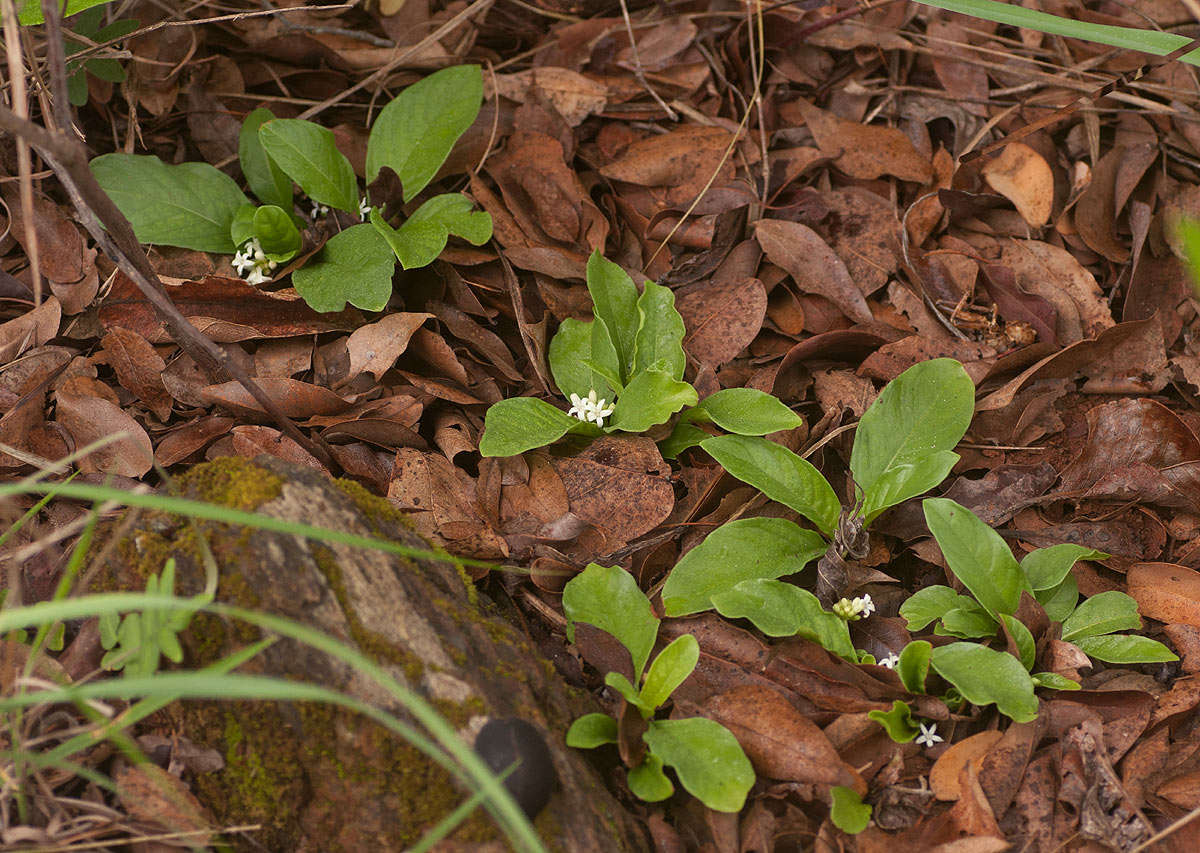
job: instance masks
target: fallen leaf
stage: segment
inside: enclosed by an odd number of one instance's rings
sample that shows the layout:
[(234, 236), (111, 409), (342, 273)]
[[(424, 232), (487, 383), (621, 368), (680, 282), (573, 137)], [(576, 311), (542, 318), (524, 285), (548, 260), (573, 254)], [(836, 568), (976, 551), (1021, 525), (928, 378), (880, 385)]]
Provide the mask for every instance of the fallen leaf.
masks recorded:
[(755, 224), (755, 235), (767, 258), (787, 271), (801, 291), (821, 295), (837, 305), (848, 318), (857, 323), (869, 323), (874, 319), (861, 291), (852, 279), (844, 263), (822, 238), (809, 227), (800, 223), (781, 220), (762, 219)]
[(940, 800), (949, 801), (957, 800), (961, 795), (960, 780), (961, 772), (967, 763), (973, 763), (977, 770), (982, 763), (984, 755), (1002, 738), (1002, 732), (994, 730), (980, 732), (954, 743), (937, 759), (930, 771), (929, 782), (936, 798)]
[(804, 123), (808, 126), (823, 154), (832, 158), (839, 169), (851, 177), (861, 179), (873, 179), (885, 174), (893, 175), (903, 180), (924, 184), (929, 183), (932, 177), (931, 163), (917, 151), (907, 136), (897, 128), (862, 124), (844, 119), (802, 100), (798, 100), (779, 107), (780, 116), (790, 123)]
[(60, 304), (55, 296), (49, 296), (41, 304), (22, 315), (0, 325), (0, 364), (7, 364), (15, 359), (19, 354), (27, 349), (44, 344), (58, 334), (62, 313)]
[[(255, 383), (270, 397), (287, 417), (304, 418), (316, 415), (325, 415), (345, 411), (352, 404), (330, 390), (316, 385), (288, 378), (263, 377), (255, 379)], [(264, 410), (240, 382), (230, 381), (205, 387), (200, 390), (200, 395), (207, 403), (219, 405), (238, 415), (249, 416), (260, 416), (264, 414)]]
[(165, 362), (145, 339), (136, 333), (122, 327), (114, 327), (100, 340), (103, 350), (121, 385), (146, 404), (159, 420), (166, 422), (171, 412), (173, 400), (163, 384), (161, 376), (166, 367)]
[(73, 437), (77, 451), (101, 440), (109, 440), (103, 446), (92, 450), (77, 461), (80, 470), (137, 478), (147, 473), (153, 465), (154, 458), (152, 444), (146, 432), (134, 419), (115, 404), (99, 397), (70, 394), (60, 390), (56, 395), (55, 418)]
[(364, 372), (369, 372), (378, 381), (406, 349), (412, 336), (425, 320), (434, 316), (428, 313), (397, 312), (388, 314), (376, 322), (361, 326), (351, 333), (346, 342), (349, 358), (349, 371), (343, 382), (348, 382)]
[[(607, 88), (602, 84), (572, 70), (556, 67), (541, 66), (526, 71), (509, 74), (494, 75), (495, 91), (502, 96), (524, 104), (529, 97), (531, 90), (546, 98), (556, 109), (570, 128), (578, 126), (587, 116), (601, 112), (607, 104)], [(491, 77), (485, 77), (485, 87), (491, 87)]]
[(998, 157), (988, 161), (981, 169), (981, 173), (991, 188), (1011, 200), (1024, 220), (1032, 227), (1039, 228), (1049, 222), (1054, 196), (1054, 183), (1052, 170), (1043, 157), (1032, 148), (1020, 142), (1007, 144)]
[(676, 294), (676, 307), (684, 321), (687, 332), (683, 344), (686, 352), (695, 361), (715, 368), (731, 360), (753, 341), (761, 328), (767, 306), (766, 290), (761, 281), (751, 278), (743, 280), (718, 283), (702, 282), (680, 289)]
[(1144, 562), (1131, 567), (1126, 574), (1128, 594), (1137, 601), (1139, 614), (1164, 622), (1200, 627), (1200, 572), (1176, 564), (1160, 562)]

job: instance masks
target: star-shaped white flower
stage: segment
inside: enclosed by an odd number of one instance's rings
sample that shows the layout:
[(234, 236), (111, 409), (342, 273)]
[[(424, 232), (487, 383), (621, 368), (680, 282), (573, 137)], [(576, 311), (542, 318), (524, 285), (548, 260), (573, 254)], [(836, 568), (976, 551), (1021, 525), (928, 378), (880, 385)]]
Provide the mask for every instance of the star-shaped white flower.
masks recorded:
[(586, 398), (574, 393), (570, 394), (571, 407), (568, 414), (583, 421), (595, 423), (599, 427), (603, 427), (604, 419), (615, 411), (615, 404), (606, 407), (606, 399), (598, 397), (597, 393), (593, 388)]
[(371, 207), (366, 197), (360, 199), (358, 210), (361, 221), (366, 221), (370, 213)]
[(832, 606), (832, 610), (834, 614), (847, 621), (856, 621), (869, 615), (875, 611), (875, 606), (869, 594), (854, 599), (842, 598)]
[(869, 594), (866, 594), (859, 598), (855, 598), (852, 603), (855, 607), (857, 613), (863, 617), (871, 615), (877, 609)]
[(277, 268), (277, 262), (267, 258), (257, 238), (251, 238), (236, 253), (232, 261), (232, 265), (240, 276), (249, 283), (257, 285), (270, 280), (269, 273)]
[(899, 658), (895, 653), (889, 653), (887, 656), (878, 661), (878, 664), (887, 668), (892, 669), (898, 664)]
[(920, 734), (916, 738), (916, 744), (929, 748), (938, 743), (943, 742), (944, 738), (936, 734), (936, 723), (919, 723)]
[(327, 215), (329, 211), (328, 205), (319, 204), (321, 203), (314, 201), (313, 204), (311, 214), (311, 219), (315, 219), (323, 217)]

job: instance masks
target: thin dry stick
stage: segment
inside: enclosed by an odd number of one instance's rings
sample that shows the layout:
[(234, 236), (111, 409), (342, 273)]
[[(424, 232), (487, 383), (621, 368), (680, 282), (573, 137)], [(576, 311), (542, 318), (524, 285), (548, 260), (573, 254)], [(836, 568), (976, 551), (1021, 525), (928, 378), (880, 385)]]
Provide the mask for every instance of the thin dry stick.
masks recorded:
[(672, 121), (678, 121), (678, 115), (661, 97), (651, 86), (645, 76), (641, 62), (636, 39), (626, 0), (619, 0), (621, 10), (626, 30), (630, 43), (634, 66), (632, 70), (636, 78), (653, 99), (665, 112)]
[[(41, 305), (42, 283), (40, 272), (40, 251), (34, 218), (31, 156), (29, 144), (23, 139), (17, 138), (17, 148), (21, 203), (25, 235), (30, 263), (35, 307)], [(10, 79), (10, 93), (12, 108), (17, 115), (27, 119), (28, 111), (24, 65), (20, 43), (19, 24), (14, 0), (3, 0), (3, 20), (7, 60)]]

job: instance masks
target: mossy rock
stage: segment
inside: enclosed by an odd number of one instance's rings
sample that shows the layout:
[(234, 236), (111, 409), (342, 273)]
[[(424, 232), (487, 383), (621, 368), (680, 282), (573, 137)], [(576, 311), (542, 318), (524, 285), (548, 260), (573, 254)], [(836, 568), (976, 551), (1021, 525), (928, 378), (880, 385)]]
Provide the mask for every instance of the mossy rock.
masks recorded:
[[(562, 742), (572, 718), (592, 710), (587, 697), (568, 689), (540, 653), (477, 593), (460, 570), (443, 561), (410, 560), (378, 551), (145, 512), (120, 543), (101, 587), (137, 589), (172, 556), (177, 563), (177, 593), (194, 594), (204, 588), (204, 540), (219, 567), (218, 600), (301, 621), (361, 650), (401, 682), (433, 703), (469, 743), (491, 717), (521, 717), (536, 726), (550, 748), (559, 787), (534, 824), (551, 850), (644, 850), (646, 841), (636, 822), (616, 803), (585, 759)], [(386, 729), (351, 712), (311, 703), (189, 702), (170, 706), (172, 728), (225, 756), (225, 769), (193, 779), (194, 791), (224, 825), (262, 825), (243, 849), (291, 851), (404, 850), (467, 796), (442, 768)], [(254, 460), (229, 458), (196, 466), (175, 481), (181, 495), (293, 521), (428, 548), (397, 509), (357, 486), (267, 456)], [(402, 714), (402, 709), (372, 681), (308, 646), (284, 638), (239, 671), (314, 682)], [(182, 637), (189, 667), (204, 666), (260, 638), (257, 628), (200, 613)], [(480, 810), (445, 843), (445, 849), (506, 849), (490, 819)]]

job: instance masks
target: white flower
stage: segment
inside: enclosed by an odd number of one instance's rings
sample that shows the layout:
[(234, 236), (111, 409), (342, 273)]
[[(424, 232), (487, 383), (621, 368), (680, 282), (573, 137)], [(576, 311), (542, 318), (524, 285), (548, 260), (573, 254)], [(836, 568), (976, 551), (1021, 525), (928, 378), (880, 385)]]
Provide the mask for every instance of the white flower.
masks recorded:
[(834, 614), (847, 621), (856, 621), (861, 618), (868, 616), (875, 611), (876, 607), (868, 594), (859, 598), (849, 599), (843, 598), (834, 604), (832, 610)]
[(327, 215), (329, 211), (328, 206), (318, 203), (320, 202), (313, 201), (311, 216), (312, 219), (316, 219)]
[(360, 199), (358, 210), (361, 221), (366, 221), (370, 213), (371, 207), (366, 197)]
[(887, 668), (892, 669), (898, 664), (899, 658), (895, 653), (889, 653), (887, 656), (878, 661), (878, 664)]
[(596, 391), (592, 389), (586, 399), (575, 393), (570, 394), (571, 407), (568, 412), (569, 415), (586, 422), (593, 422), (599, 427), (603, 427), (604, 419), (613, 413), (615, 409), (615, 404), (605, 408), (606, 399), (599, 398)]
[(260, 284), (270, 280), (269, 272), (275, 270), (278, 266), (277, 262), (268, 259), (257, 238), (251, 238), (236, 253), (232, 261), (232, 265), (240, 276), (251, 284)]
[(941, 742), (945, 739), (936, 734), (936, 723), (919, 723), (920, 734), (916, 738), (916, 744), (929, 748)]
[(866, 594), (860, 598), (856, 598), (852, 601), (857, 613), (864, 617), (871, 615), (877, 609), (869, 594)]

